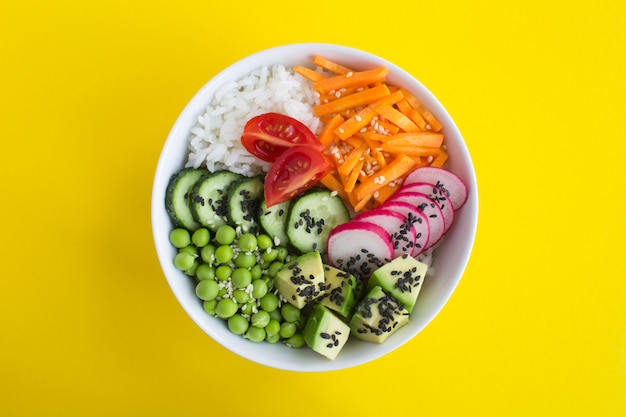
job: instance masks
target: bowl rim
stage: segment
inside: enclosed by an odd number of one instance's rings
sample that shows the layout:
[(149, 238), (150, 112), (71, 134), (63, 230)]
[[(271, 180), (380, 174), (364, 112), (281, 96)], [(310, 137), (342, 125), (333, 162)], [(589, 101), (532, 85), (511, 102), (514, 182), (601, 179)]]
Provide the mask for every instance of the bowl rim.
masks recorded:
[[(452, 117), (435, 96), (416, 77), (387, 59), (357, 48), (337, 44), (308, 42), (282, 45), (258, 51), (228, 65), (208, 80), (191, 98), (177, 117), (163, 145), (156, 167), (152, 189), (151, 208), (152, 233), (157, 256), (168, 285), (181, 307), (201, 330), (226, 349), (247, 360), (273, 368), (292, 371), (315, 372), (340, 370), (368, 363), (399, 348), (419, 334), (439, 313), (455, 291), (465, 271), (474, 245), (478, 221), (478, 189), (475, 169), (465, 141)], [(173, 249), (164, 235), (163, 226), (165, 182), (173, 172), (165, 172), (172, 155), (184, 154), (186, 150), (176, 149), (182, 140), (188, 138), (190, 124), (204, 109), (215, 90), (229, 80), (235, 80), (254, 70), (258, 63), (269, 65), (297, 57), (301, 59), (309, 56), (311, 67), (313, 54), (342, 57), (354, 67), (378, 64), (388, 66), (390, 83), (410, 80), (409, 90), (415, 93), (443, 124), (446, 137), (456, 138), (454, 153), (463, 160), (462, 172), (453, 171), (462, 177), (469, 189), (468, 200), (459, 212), (466, 227), (460, 249), (455, 253), (459, 258), (453, 270), (454, 276), (450, 283), (444, 288), (436, 301), (424, 307), (427, 311), (420, 319), (417, 326), (409, 327), (400, 338), (400, 330), (383, 344), (371, 346), (371, 350), (364, 356), (342, 356), (343, 352), (332, 362), (307, 348), (302, 356), (302, 363), (289, 359), (289, 355), (279, 354), (277, 359), (273, 350), (266, 351), (268, 346), (272, 348), (280, 347), (265, 343), (249, 345), (250, 342), (237, 335), (230, 335), (207, 324), (207, 319), (218, 320), (207, 315), (202, 309), (198, 309), (199, 299), (193, 305), (176, 280), (185, 274), (173, 269), (170, 258)], [(427, 285), (437, 285), (425, 282), (423, 292)], [(421, 310), (418, 302), (415, 310)], [(262, 355), (259, 349), (264, 349)]]

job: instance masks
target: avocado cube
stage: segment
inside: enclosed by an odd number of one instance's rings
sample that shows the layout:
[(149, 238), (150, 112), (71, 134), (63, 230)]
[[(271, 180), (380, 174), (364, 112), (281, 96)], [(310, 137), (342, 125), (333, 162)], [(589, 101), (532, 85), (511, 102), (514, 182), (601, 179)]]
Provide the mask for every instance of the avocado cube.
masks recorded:
[(363, 287), (362, 281), (349, 273), (328, 265), (324, 265), (325, 285), (325, 293), (320, 300), (322, 304), (346, 318), (351, 317)]
[(380, 267), (374, 271), (369, 280), (367, 286), (368, 290), (376, 286), (380, 286), (383, 290), (392, 295), (411, 313), (415, 305), (423, 283), (428, 267), (427, 265), (406, 254), (405, 254)]
[(323, 262), (320, 254), (317, 250), (299, 256), (286, 264), (278, 271), (274, 279), (274, 284), (281, 296), (290, 303), (301, 309), (310, 302), (324, 295), (325, 291), (325, 284)]
[(316, 303), (311, 312), (302, 331), (302, 335), (305, 342), (312, 350), (322, 355), (331, 360), (335, 359), (347, 341), (350, 335), (350, 327), (340, 318), (324, 305), (320, 303)]
[(350, 321), (351, 334), (355, 337), (368, 342), (381, 343), (403, 326), (409, 322), (409, 313), (397, 299), (393, 295), (385, 293), (380, 286), (375, 286), (370, 291), (358, 304), (355, 312)]

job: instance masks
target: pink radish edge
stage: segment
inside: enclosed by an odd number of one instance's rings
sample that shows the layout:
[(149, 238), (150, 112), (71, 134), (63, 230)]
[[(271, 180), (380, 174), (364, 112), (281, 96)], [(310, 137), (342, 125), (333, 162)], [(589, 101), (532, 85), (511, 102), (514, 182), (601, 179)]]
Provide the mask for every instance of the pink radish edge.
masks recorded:
[[(369, 277), (375, 269), (390, 261), (393, 255), (393, 247), (389, 233), (382, 227), (372, 223), (352, 220), (334, 228), (329, 235), (327, 242), (327, 254), (329, 262), (335, 267), (362, 277)], [(354, 248), (358, 246), (360, 250), (355, 253)]]
[(416, 168), (405, 177), (402, 186), (414, 183), (421, 182), (431, 183), (440, 188), (447, 194), (455, 211), (459, 209), (466, 203), (468, 196), (468, 190), (466, 185), (460, 177), (447, 169), (437, 167), (425, 166)]
[(393, 258), (399, 257), (405, 254), (412, 255), (414, 250), (417, 231), (414, 225), (407, 222), (405, 216), (399, 212), (379, 207), (358, 215), (352, 220), (369, 222), (383, 227), (390, 235), (392, 244), (394, 249)]

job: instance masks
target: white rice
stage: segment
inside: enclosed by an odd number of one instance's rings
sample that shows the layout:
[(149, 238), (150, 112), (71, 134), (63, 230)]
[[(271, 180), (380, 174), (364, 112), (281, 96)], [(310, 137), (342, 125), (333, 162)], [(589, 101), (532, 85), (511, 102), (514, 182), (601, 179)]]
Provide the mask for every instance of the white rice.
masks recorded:
[(280, 65), (260, 67), (239, 81), (226, 83), (216, 91), (212, 100), (206, 107), (204, 113), (198, 116), (197, 123), (190, 131), (188, 143), (189, 155), (185, 166), (197, 168), (202, 166), (212, 171), (226, 169), (248, 176), (266, 173), (271, 163), (262, 161), (250, 154), (243, 146), (240, 140), (245, 123), (251, 118), (264, 113), (273, 112), (285, 114), (299, 120), (317, 134), (321, 129), (321, 121), (313, 114), (313, 106), (318, 104), (319, 100), (310, 83), (290, 68)]

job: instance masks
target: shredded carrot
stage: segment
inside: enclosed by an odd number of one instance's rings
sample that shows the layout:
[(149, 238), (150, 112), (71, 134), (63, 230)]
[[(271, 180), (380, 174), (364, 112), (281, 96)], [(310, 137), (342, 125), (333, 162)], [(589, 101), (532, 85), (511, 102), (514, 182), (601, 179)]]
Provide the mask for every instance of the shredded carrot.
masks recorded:
[(394, 92), (389, 95), (382, 98), (366, 107), (345, 121), (342, 125), (338, 127), (335, 133), (341, 138), (345, 139), (355, 134), (369, 124), (377, 115), (376, 108), (383, 105), (392, 105), (402, 98), (402, 93), (398, 92)]
[(406, 174), (414, 167), (415, 163), (413, 159), (406, 155), (401, 154), (391, 162), (387, 166), (368, 178), (368, 179), (355, 188), (354, 192), (356, 197), (359, 201), (368, 196), (372, 196), (374, 192), (393, 181), (394, 181)]
[(384, 142), (393, 146), (409, 146), (432, 147), (439, 148), (443, 145), (444, 134), (437, 132), (432, 132), (429, 131), (425, 132), (403, 132), (388, 136)]
[(338, 169), (338, 171), (341, 175), (348, 176), (354, 169), (358, 164), (364, 153), (368, 147), (367, 142), (363, 141), (358, 147), (353, 149)]
[(351, 68), (346, 67), (328, 59), (324, 57), (316, 55), (313, 59), (313, 64), (336, 74), (345, 74), (353, 70), (349, 69)]
[(327, 148), (327, 153), (335, 168), (321, 180), (322, 184), (339, 195), (348, 204), (352, 206), (355, 212), (366, 211), (384, 202), (397, 191), (404, 177), (416, 167), (428, 165), (443, 166), (448, 158), (444, 143), (443, 126), (430, 110), (413, 94), (405, 88), (387, 83), (388, 68), (376, 67), (363, 70), (356, 70), (321, 56), (314, 56), (313, 64), (317, 66), (316, 70), (296, 66), (295, 71), (310, 81), (319, 96), (319, 104), (313, 107), (314, 114), (325, 124), (318, 138)]
[(430, 110), (423, 105), (420, 100), (403, 87), (401, 90), (405, 96), (407, 100), (416, 111), (427, 121), (430, 126), (430, 130), (437, 132), (441, 130), (443, 127), (439, 121), (430, 111)]
[(448, 153), (444, 150), (442, 149), (437, 157), (432, 161), (430, 165), (433, 166), (438, 167), (442, 167), (447, 160), (448, 158)]
[(381, 98), (390, 94), (389, 90), (386, 85), (383, 85), (356, 92), (350, 95), (344, 96), (334, 101), (314, 106), (313, 110), (316, 116), (321, 116), (334, 113), (339, 113), (345, 110), (364, 105), (367, 105), (376, 101)]
[(319, 82), (325, 79), (324, 75), (307, 67), (301, 66), (294, 66), (294, 71), (309, 80), (315, 82)]
[(344, 74), (334, 76), (322, 79), (315, 83), (314, 88), (317, 91), (321, 94), (328, 93), (332, 91), (338, 91), (342, 89), (363, 87), (383, 81), (384, 81), (388, 73), (388, 69), (385, 67), (380, 67), (369, 70), (361, 71), (351, 71)]
[(320, 142), (327, 147), (336, 139), (336, 134), (335, 136), (334, 130), (344, 122), (344, 119), (341, 115), (337, 114), (325, 123), (325, 124), (322, 130), (318, 136)]

